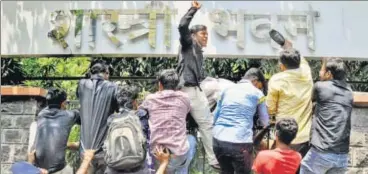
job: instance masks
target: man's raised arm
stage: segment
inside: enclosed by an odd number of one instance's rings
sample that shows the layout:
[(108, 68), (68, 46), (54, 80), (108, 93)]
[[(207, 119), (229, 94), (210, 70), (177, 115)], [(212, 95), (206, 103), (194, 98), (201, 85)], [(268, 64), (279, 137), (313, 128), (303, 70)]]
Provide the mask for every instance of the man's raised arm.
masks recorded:
[(189, 25), (194, 16), (197, 11), (201, 6), (197, 1), (193, 1), (192, 4), (192, 6), (184, 16), (182, 17), (178, 27), (180, 35), (180, 42), (182, 46), (182, 47), (186, 47), (192, 44), (192, 42), (191, 33), (189, 29)]

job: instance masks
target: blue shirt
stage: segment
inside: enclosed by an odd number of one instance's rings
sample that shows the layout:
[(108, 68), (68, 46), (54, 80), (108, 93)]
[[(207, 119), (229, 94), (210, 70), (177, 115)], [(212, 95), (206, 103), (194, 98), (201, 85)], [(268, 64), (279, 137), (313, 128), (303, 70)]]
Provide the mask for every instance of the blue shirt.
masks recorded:
[(221, 95), (216, 108), (214, 118), (214, 122), (213, 135), (217, 140), (234, 143), (253, 143), (253, 118), (258, 108), (258, 111), (262, 125), (265, 126), (269, 124), (269, 117), (266, 105), (264, 101), (265, 97), (262, 91), (255, 87), (250, 81), (246, 80), (242, 80), (237, 84), (230, 87), (224, 90)]

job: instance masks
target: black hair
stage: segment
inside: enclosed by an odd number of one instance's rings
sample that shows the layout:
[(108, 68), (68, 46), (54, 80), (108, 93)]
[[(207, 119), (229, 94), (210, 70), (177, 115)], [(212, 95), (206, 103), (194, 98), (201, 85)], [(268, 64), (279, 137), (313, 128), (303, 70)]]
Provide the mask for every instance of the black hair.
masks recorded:
[(122, 108), (133, 109), (133, 101), (137, 99), (138, 97), (139, 91), (138, 87), (131, 85), (130, 85), (125, 84), (118, 87), (118, 92), (116, 98), (117, 98), (117, 102), (119, 106), (119, 108)]
[(158, 80), (162, 85), (164, 89), (169, 90), (173, 90), (177, 89), (178, 83), (179, 83), (179, 79), (178, 75), (174, 69), (166, 69), (161, 71), (158, 76)]
[(46, 96), (47, 105), (61, 105), (65, 100), (66, 102), (67, 96), (67, 95), (65, 91), (55, 88), (49, 88)]
[(103, 63), (96, 63), (90, 68), (90, 72), (93, 76), (93, 74), (108, 73), (109, 73), (109, 66)]
[(288, 69), (296, 69), (300, 67), (300, 62), (301, 60), (299, 51), (296, 50), (292, 48), (288, 48), (290, 49), (286, 49), (282, 51), (281, 50), (280, 60), (283, 65)]
[(338, 80), (345, 80), (346, 75), (345, 66), (342, 59), (340, 58), (328, 58), (326, 64), (326, 71), (330, 71), (333, 76), (333, 79)]
[(257, 80), (263, 84), (265, 85), (266, 81), (264, 76), (260, 69), (256, 68), (250, 68), (245, 74), (242, 78), (242, 79), (253, 80)]
[(281, 142), (289, 146), (296, 136), (298, 131), (298, 125), (295, 119), (293, 118), (283, 118), (276, 123), (276, 135)]
[(207, 30), (207, 27), (204, 25), (194, 25), (190, 28), (190, 32), (193, 34), (198, 33), (196, 32)]

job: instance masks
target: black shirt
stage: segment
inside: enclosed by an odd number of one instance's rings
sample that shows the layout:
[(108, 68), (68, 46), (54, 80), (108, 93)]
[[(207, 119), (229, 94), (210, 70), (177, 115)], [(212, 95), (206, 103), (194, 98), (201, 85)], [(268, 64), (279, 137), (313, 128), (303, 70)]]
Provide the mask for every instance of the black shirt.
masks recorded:
[(101, 152), (104, 141), (106, 137), (107, 131), (107, 121), (109, 116), (117, 110), (117, 103), (116, 96), (118, 87), (115, 83), (104, 80), (102, 76), (96, 75), (92, 75), (91, 79), (84, 79), (80, 80), (77, 91), (77, 96), (80, 102), (81, 131), (81, 146), (82, 150), (89, 149), (94, 149), (98, 151), (96, 153)]
[(203, 52), (201, 46), (197, 42), (192, 39), (191, 33), (189, 29), (189, 25), (194, 15), (198, 10), (192, 6), (188, 11), (182, 18), (178, 27), (180, 35), (180, 41), (181, 45), (179, 57), (178, 68), (177, 68), (180, 79), (179, 86), (199, 86), (199, 83), (204, 79), (203, 58)]
[(37, 130), (35, 142), (36, 154), (36, 166), (46, 169), (51, 173), (59, 171), (63, 169), (66, 165), (65, 158), (65, 152), (67, 145), (69, 134), (73, 125), (76, 123), (80, 124), (80, 119), (78, 111), (73, 111), (61, 110), (60, 107), (54, 106), (49, 106), (44, 109), (38, 114), (37, 123)]
[(350, 135), (351, 123), (351, 116), (353, 101), (353, 95), (352, 91), (350, 87), (346, 82), (337, 80), (333, 80), (331, 81), (327, 81), (317, 82), (314, 87), (314, 91), (313, 98), (316, 103), (314, 114), (312, 121), (312, 129), (311, 144), (316, 148), (324, 152), (336, 153), (341, 154), (349, 152)]

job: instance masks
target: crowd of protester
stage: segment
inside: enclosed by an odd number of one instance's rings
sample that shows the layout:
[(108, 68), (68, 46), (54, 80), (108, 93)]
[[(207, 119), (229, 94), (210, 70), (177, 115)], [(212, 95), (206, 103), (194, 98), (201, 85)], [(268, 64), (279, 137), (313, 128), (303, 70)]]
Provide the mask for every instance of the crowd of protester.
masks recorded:
[[(187, 174), (196, 149), (198, 136), (188, 133), (187, 126), (188, 117), (194, 120), (198, 128), (198, 133), (201, 138), (209, 164), (223, 174), (245, 174), (249, 173), (268, 174), (292, 174), (296, 173), (307, 174), (347, 173), (350, 132), (350, 119), (353, 101), (352, 90), (345, 81), (345, 69), (343, 61), (338, 58), (323, 59), (319, 75), (321, 80), (314, 84), (309, 64), (292, 45), (288, 40), (283, 44), (279, 59), (280, 72), (272, 76), (268, 83), (260, 69), (250, 68), (238, 83), (227, 82), (222, 87), (220, 82), (204, 75), (202, 48), (207, 45), (208, 33), (205, 25), (194, 25), (189, 29), (190, 22), (202, 5), (193, 0), (192, 6), (179, 23), (180, 41), (181, 45), (177, 70), (169, 69), (161, 71), (157, 78), (158, 91), (145, 97), (142, 103), (137, 103), (139, 89), (131, 85), (119, 86), (109, 80), (109, 67), (102, 63), (97, 63), (90, 67), (90, 78), (79, 80), (77, 92), (81, 107), (77, 110), (66, 110), (67, 96), (63, 90), (54, 88), (49, 89), (46, 97), (47, 105), (37, 116), (37, 129), (27, 162), (17, 162), (12, 167), (13, 174), (42, 173), (69, 174), (73, 172), (65, 160), (66, 149), (73, 149), (80, 152), (81, 164), (76, 174), (158, 173), (174, 173)], [(275, 126), (275, 143), (254, 155), (254, 147), (259, 145), (263, 136), (273, 126)], [(68, 143), (69, 134), (74, 123), (81, 125), (79, 142)], [(254, 131), (255, 119), (263, 127), (259, 133)], [(268, 85), (268, 94), (263, 92)], [(204, 82), (210, 82), (204, 87)]]

